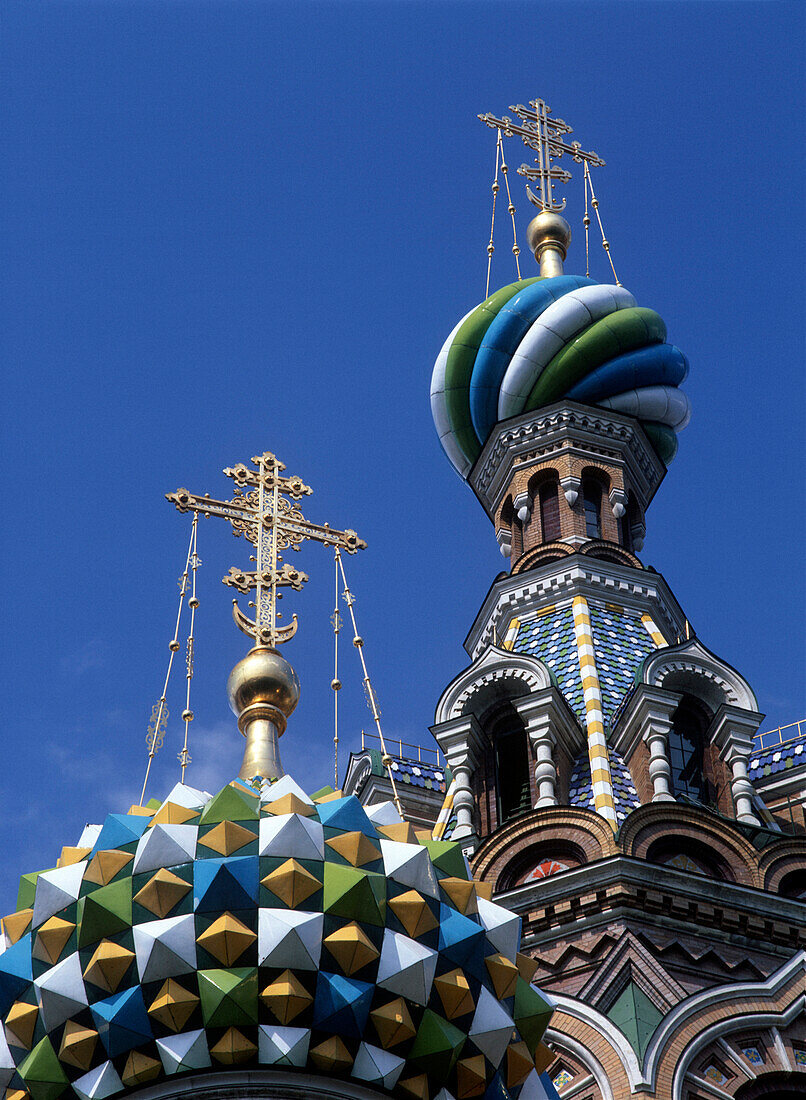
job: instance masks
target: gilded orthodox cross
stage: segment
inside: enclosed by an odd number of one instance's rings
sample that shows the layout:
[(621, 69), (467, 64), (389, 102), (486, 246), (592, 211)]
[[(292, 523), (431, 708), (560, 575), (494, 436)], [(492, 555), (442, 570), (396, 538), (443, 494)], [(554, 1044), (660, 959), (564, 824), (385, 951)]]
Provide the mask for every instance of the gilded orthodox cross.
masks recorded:
[(571, 173), (551, 162), (567, 154), (577, 163), (585, 163), (589, 166), (604, 166), (606, 162), (594, 152), (582, 151), (579, 141), (568, 142), (564, 138), (574, 130), (564, 120), (550, 117), (551, 109), (541, 98), (530, 102), (528, 106), (520, 104), (509, 107), (520, 118), (522, 125), (505, 116), (499, 118), (490, 113), (477, 116), (482, 122), (507, 136), (519, 135), (526, 146), (538, 152), (534, 167), (524, 164), (518, 168), (518, 173), (530, 180), (536, 181), (540, 193), (537, 197), (527, 185), (527, 193), (531, 202), (542, 209), (558, 212), (565, 208), (565, 199), (558, 203), (554, 201), (553, 186), (555, 182), (567, 183), (571, 178)]
[(306, 520), (296, 502), (313, 491), (296, 476), (281, 476), (286, 467), (274, 454), (267, 452), (251, 459), (254, 469), (242, 463), (222, 471), (235, 482), (235, 496), (230, 500), (214, 500), (209, 495), (197, 496), (182, 488), (166, 496), (180, 511), (221, 517), (229, 521), (236, 537), (244, 536), (257, 549), (251, 560), (256, 564), (253, 570), (242, 570), (232, 566), (222, 582), (244, 594), (256, 593), (249, 605), (254, 609), (254, 620), (248, 617), (233, 599), (233, 617), (240, 630), (255, 638), (255, 644), (273, 647), (289, 640), (297, 631), (297, 616), (293, 614), (291, 623), (280, 626), (277, 602), (281, 597), (278, 588), (289, 587), (299, 592), (309, 577), (282, 560), (279, 551), (289, 548), (299, 550), (303, 541), (312, 540), (344, 550), (350, 555), (367, 546), (353, 530), (337, 531), (326, 524), (316, 525)]

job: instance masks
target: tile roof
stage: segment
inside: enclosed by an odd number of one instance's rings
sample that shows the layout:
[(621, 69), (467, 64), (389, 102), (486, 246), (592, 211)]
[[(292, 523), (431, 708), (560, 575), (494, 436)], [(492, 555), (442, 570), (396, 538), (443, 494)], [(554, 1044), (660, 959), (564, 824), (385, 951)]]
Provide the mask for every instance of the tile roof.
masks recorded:
[(782, 744), (773, 745), (763, 749), (759, 747), (760, 738), (756, 737), (756, 746), (750, 760), (748, 774), (751, 781), (756, 781), (787, 770), (806, 765), (806, 728), (803, 733)]
[[(614, 802), (617, 820), (620, 825), (632, 811), (641, 804), (628, 768), (620, 754), (611, 748), (609, 752), (613, 789)], [(586, 748), (577, 758), (573, 766), (569, 789), (569, 804), (594, 810), (594, 798), (592, 789), (590, 765)]]

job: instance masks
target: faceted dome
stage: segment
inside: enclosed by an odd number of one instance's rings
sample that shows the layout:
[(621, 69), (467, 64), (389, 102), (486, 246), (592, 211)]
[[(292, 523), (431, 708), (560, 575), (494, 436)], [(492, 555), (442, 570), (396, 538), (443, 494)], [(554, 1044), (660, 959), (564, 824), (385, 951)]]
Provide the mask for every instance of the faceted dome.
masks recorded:
[(310, 799), (288, 776), (256, 792), (237, 780), (212, 797), (180, 783), (164, 802), (129, 814), (110, 814), (102, 826), (88, 826), (77, 848), (63, 850), (60, 867), (22, 877), (17, 912), (4, 920), (5, 949), (0, 956), (0, 1085), (19, 1098), (105, 1097), (156, 1085), (169, 1086), (176, 1075), (245, 1069), (326, 1075), (337, 1092), (339, 1079), (416, 1100), (485, 1096), (490, 1100), (536, 1100), (556, 1095), (544, 1072), (546, 1049), (539, 1043), (553, 1007), (530, 983), (535, 967), (519, 952), (520, 920), (478, 894), (458, 844), (419, 839), (388, 802), (366, 812), (356, 798), (329, 793)]
[(691, 413), (686, 395), (676, 388), (687, 377), (688, 362), (680, 350), (666, 342), (666, 325), (656, 312), (637, 306), (634, 297), (622, 286), (597, 284), (587, 277), (563, 275), (520, 280), (498, 290), (463, 318), (448, 337), (436, 361), (431, 382), (431, 409), (443, 449), (461, 476), (465, 479), (496, 423), (565, 398), (636, 416), (662, 460), (668, 463), (677, 451), (676, 433), (687, 425)]

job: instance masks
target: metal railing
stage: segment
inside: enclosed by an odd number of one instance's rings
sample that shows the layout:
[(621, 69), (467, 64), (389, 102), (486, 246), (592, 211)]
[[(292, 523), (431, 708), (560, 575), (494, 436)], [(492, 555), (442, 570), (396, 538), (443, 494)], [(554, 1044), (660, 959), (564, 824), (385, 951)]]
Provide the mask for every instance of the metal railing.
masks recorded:
[[(414, 759), (410, 756), (404, 756), (403, 748), (416, 750), (418, 763), (426, 763), (439, 768), (443, 766), (440, 750), (436, 748), (425, 747), (385, 736), (386, 746), (391, 753), (396, 745), (399, 750), (399, 757), (407, 759)], [(378, 734), (366, 733), (362, 730), (361, 735), (361, 746), (362, 750), (368, 747), (366, 742), (370, 740), (380, 742)], [(424, 761), (423, 754), (428, 754)]]
[(778, 745), (782, 745), (803, 736), (806, 729), (806, 718), (788, 724), (762, 734), (755, 735), (756, 749), (767, 749)]

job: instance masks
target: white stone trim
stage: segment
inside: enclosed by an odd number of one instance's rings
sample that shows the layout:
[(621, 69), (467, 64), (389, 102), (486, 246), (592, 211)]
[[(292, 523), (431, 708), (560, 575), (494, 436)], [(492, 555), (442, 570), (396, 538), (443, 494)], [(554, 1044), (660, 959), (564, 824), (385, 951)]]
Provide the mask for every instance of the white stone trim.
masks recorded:
[[(637, 1055), (622, 1032), (605, 1016), (596, 1010), (573, 999), (557, 993), (551, 993), (557, 1008), (573, 1019), (591, 1027), (603, 1036), (617, 1055), (623, 1066), (633, 1093), (644, 1081)], [(592, 1054), (588, 1053), (588, 1060), (584, 1060), (579, 1052), (584, 1049), (579, 1045), (579, 1051), (573, 1049), (570, 1044), (573, 1040), (562, 1033), (556, 1031), (551, 1034), (559, 1034), (558, 1043), (567, 1045), (569, 1050), (585, 1064), (593, 1074), (600, 1088), (603, 1088), (595, 1070), (596, 1065), (603, 1072), (598, 1062), (594, 1062)], [(547, 1030), (547, 1042), (552, 1042)], [(612, 1099), (612, 1093), (608, 1087), (608, 1096)]]
[[(712, 712), (726, 704), (751, 713), (757, 713), (758, 705), (754, 692), (747, 681), (734, 669), (708, 650), (698, 639), (693, 638), (678, 645), (657, 651), (648, 658), (644, 666), (643, 681), (651, 686), (673, 691), (681, 691), (676, 684), (668, 685), (667, 681), (676, 673), (686, 674), (691, 680), (686, 681), (685, 691), (707, 702)], [(701, 681), (700, 693), (698, 693), (697, 681)], [(710, 686), (710, 691), (703, 690), (706, 685)]]
[(438, 701), (435, 714), (435, 724), (439, 725), (459, 717), (468, 711), (472, 699), (484, 688), (494, 684), (502, 685), (509, 681), (517, 690), (514, 695), (523, 696), (551, 687), (551, 675), (547, 667), (539, 660), (528, 655), (501, 649), (491, 644), (464, 670), (449, 684)]
[[(576, 1058), (589, 1072), (589, 1080), (594, 1081), (601, 1093), (601, 1100), (614, 1100), (609, 1081), (603, 1067), (599, 1061), (591, 1052), (575, 1039), (555, 1030), (548, 1028), (545, 1033), (543, 1041), (549, 1045), (562, 1057), (563, 1049)], [(570, 1096), (579, 1091), (584, 1083), (584, 1079), (564, 1095)]]

